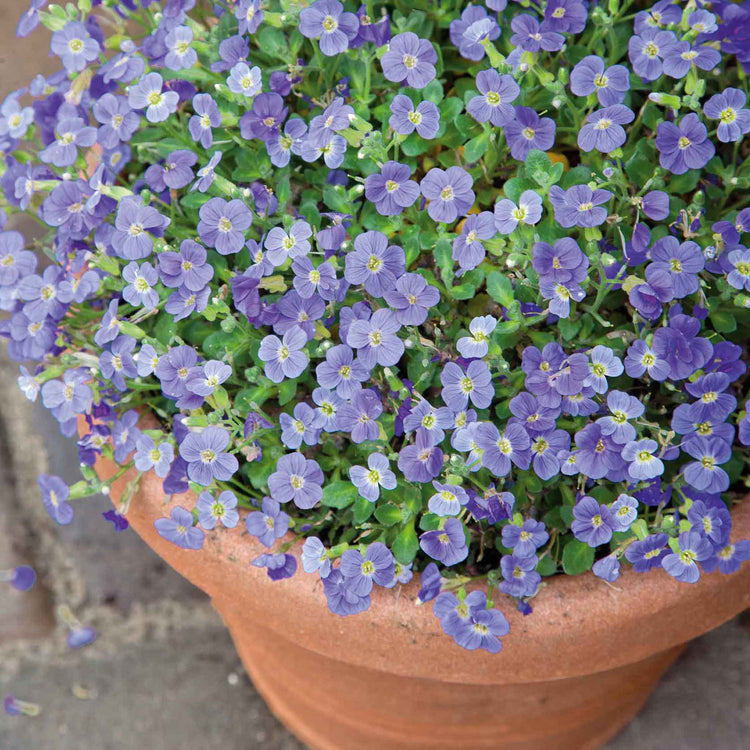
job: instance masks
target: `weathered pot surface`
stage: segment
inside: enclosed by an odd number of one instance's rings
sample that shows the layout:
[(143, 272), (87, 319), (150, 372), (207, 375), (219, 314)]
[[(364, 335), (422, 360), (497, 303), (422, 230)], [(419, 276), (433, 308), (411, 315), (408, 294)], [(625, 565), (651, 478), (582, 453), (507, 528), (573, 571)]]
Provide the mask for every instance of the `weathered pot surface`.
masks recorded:
[[(681, 652), (683, 644), (730, 619), (750, 604), (750, 565), (731, 576), (705, 574), (697, 585), (680, 584), (660, 569), (643, 575), (625, 569), (614, 587), (590, 575), (554, 578), (533, 600), (534, 613), (526, 617), (499, 602), (512, 627), (499, 654), (464, 651), (443, 633), (430, 605), (417, 604), (418, 583), (374, 593), (369, 611), (342, 619), (328, 610), (319, 577), (299, 571), (293, 578), (275, 582), (249, 563), (266, 549), (240, 525), (207, 535), (202, 551), (182, 550), (158, 536), (153, 523), (177, 505), (192, 509), (196, 499), (191, 495), (164, 497), (160, 478), (146, 474), (126, 516), (139, 535), (178, 572), (209, 594), (227, 624), (249, 674), (277, 716), (304, 742), (315, 748), (437, 748), (476, 747), (499, 748), (595, 748), (615, 734), (641, 707), (663, 672)], [(733, 509), (733, 540), (750, 536), (750, 501)], [(96, 466), (101, 477), (111, 477), (116, 466), (101, 460)], [(111, 488), (114, 501), (120, 496), (127, 478), (123, 477)], [(299, 558), (299, 542), (289, 550)]]

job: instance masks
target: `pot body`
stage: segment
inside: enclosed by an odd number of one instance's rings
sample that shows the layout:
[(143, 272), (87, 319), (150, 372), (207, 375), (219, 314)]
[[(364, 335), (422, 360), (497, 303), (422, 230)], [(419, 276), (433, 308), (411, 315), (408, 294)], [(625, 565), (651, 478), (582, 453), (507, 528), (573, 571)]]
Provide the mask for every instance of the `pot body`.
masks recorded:
[[(156, 534), (153, 522), (177, 505), (193, 508), (193, 495), (164, 497), (159, 479), (146, 474), (126, 516), (139, 535), (175, 569), (209, 594), (228, 626), (247, 672), (278, 718), (307, 746), (328, 750), (495, 748), (517, 750), (545, 747), (560, 750), (598, 747), (625, 725), (643, 705), (662, 674), (680, 654), (686, 642), (730, 619), (750, 604), (750, 565), (730, 576), (710, 574), (694, 585), (680, 584), (660, 570), (642, 575), (626, 569), (614, 587), (589, 574), (552, 580), (533, 600), (534, 613), (526, 617), (505, 608), (511, 628), (500, 654), (464, 651), (443, 634), (430, 606), (417, 604), (418, 582), (393, 590), (377, 589), (368, 612), (344, 618), (329, 613), (319, 578), (299, 570), (293, 578), (275, 582), (249, 563), (266, 549), (240, 525), (210, 534), (201, 552), (179, 549)], [(750, 536), (750, 498), (733, 509), (733, 540)], [(113, 476), (117, 467), (102, 460), (96, 467), (102, 477)], [(115, 502), (129, 477), (124, 476), (111, 489)], [(299, 545), (289, 550), (298, 556)]]

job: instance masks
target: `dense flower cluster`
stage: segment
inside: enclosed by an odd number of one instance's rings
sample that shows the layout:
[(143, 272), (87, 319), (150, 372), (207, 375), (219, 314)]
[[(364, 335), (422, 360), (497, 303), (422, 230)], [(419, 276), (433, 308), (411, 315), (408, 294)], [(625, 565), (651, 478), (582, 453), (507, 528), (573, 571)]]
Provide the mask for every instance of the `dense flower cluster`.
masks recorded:
[[(44, 506), (58, 523), (70, 523), (76, 499), (107, 487), (91, 469), (99, 455), (162, 478), (166, 495), (194, 491), (194, 507), (178, 507), (155, 524), (160, 535), (183, 548), (201, 549), (208, 534), (242, 525), (269, 550), (251, 562), (277, 581), (302, 570), (320, 576), (330, 609), (344, 616), (368, 609), (374, 588), (405, 584), (421, 570), (420, 600), (431, 601), (444, 630), (463, 647), (497, 652), (510, 626), (495, 604), (509, 596), (526, 615), (545, 577), (589, 571), (612, 583), (626, 562), (640, 573), (659, 566), (680, 581), (695, 582), (703, 572), (732, 573), (750, 554), (750, 542), (732, 539), (729, 507), (741, 496), (750, 458), (746, 351), (750, 328), (750, 232), (747, 79), (750, 4), (556, 0), (530, 4), (492, 0), (470, 4), (370, 0), (360, 7), (335, 0), (218, 0), (211, 9), (192, 0), (105, 0), (48, 7), (35, 0), (18, 24), (21, 37), (43, 22), (63, 69), (7, 96), (0, 108), (0, 180), (6, 209), (35, 216), (48, 235), (26, 239), (0, 214), (0, 330), (21, 370), (19, 386), (31, 401), (39, 396), (68, 436), (85, 424), (78, 445), (84, 480), (68, 488), (57, 476), (39, 477)], [(108, 518), (121, 530), (138, 478)]]

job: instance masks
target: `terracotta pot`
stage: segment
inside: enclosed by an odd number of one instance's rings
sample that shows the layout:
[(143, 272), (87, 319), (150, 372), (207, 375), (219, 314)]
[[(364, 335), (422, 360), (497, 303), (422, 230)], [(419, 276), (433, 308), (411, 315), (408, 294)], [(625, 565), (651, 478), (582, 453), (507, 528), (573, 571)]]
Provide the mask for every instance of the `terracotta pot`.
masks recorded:
[[(417, 583), (394, 590), (377, 589), (368, 612), (344, 618), (329, 613), (318, 576), (299, 571), (292, 579), (274, 582), (249, 562), (265, 549), (240, 525), (208, 534), (202, 551), (181, 550), (157, 535), (153, 523), (176, 505), (193, 508), (194, 496), (175, 496), (167, 503), (158, 478), (146, 474), (126, 516), (137, 533), (169, 564), (210, 596), (229, 628), (246, 670), (274, 713), (301, 741), (314, 748), (365, 749), (551, 748), (555, 750), (596, 748), (612, 736), (640, 710), (664, 671), (673, 663), (688, 641), (727, 621), (746, 607), (750, 599), (750, 565), (731, 576), (708, 574), (696, 585), (679, 584), (661, 570), (642, 575), (626, 569), (613, 587), (590, 575), (555, 579), (533, 600), (534, 613), (528, 618), (505, 606), (511, 629), (501, 653), (466, 652), (444, 635), (430, 605), (416, 604)], [(734, 538), (750, 537), (750, 499), (733, 511)], [(96, 467), (102, 478), (114, 475), (115, 465), (101, 461)], [(122, 493), (125, 477), (112, 487), (113, 500)]]

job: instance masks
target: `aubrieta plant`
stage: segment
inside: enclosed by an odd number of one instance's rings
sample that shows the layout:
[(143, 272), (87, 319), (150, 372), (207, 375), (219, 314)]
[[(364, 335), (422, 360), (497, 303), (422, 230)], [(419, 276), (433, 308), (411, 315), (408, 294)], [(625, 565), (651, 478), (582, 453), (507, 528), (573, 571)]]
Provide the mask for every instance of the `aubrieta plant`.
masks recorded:
[[(687, 584), (710, 572), (733, 573), (750, 554), (750, 542), (730, 540), (730, 507), (747, 492), (750, 434), (746, 348), (750, 332), (750, 222), (749, 3), (548, 0), (467, 4), (453, 0), (367, 1), (218, 0), (212, 8), (191, 0), (84, 0), (62, 7), (35, 0), (18, 25), (21, 36), (44, 23), (63, 70), (9, 95), (1, 107), (2, 188), (7, 209), (36, 218), (44, 233), (32, 242), (10, 228), (0, 234), (1, 325), (28, 399), (41, 398), (67, 436), (86, 425), (78, 445), (84, 480), (70, 487), (52, 475), (38, 480), (51, 517), (68, 524), (77, 498), (110, 488), (91, 468), (99, 455), (162, 478), (165, 495), (180, 494), (182, 504), (155, 524), (160, 535), (182, 548), (201, 549), (206, 535), (242, 524), (268, 551), (251, 561), (277, 580), (297, 573), (294, 540), (304, 539), (300, 561), (307, 574), (320, 575), (330, 610), (344, 616), (368, 609), (374, 587), (392, 588), (421, 571), (421, 601), (433, 601), (444, 630), (465, 648), (498, 651), (509, 626), (496, 604), (531, 613), (533, 596), (550, 576), (588, 571), (613, 583), (625, 564), (642, 573), (658, 567)], [(135, 479), (109, 518), (119, 529), (139, 482)]]

